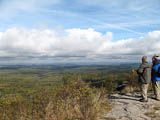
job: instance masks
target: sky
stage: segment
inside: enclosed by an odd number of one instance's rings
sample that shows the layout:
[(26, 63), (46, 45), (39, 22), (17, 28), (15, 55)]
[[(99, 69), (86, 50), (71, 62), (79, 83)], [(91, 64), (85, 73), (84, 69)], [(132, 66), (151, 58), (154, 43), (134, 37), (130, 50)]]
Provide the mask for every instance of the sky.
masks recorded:
[(0, 0), (0, 64), (42, 63), (69, 63), (82, 62), (93, 63), (91, 62), (100, 63), (116, 63), (141, 62), (141, 57), (144, 55), (148, 56), (149, 62), (154, 53), (160, 54), (160, 0), (22, 0)]

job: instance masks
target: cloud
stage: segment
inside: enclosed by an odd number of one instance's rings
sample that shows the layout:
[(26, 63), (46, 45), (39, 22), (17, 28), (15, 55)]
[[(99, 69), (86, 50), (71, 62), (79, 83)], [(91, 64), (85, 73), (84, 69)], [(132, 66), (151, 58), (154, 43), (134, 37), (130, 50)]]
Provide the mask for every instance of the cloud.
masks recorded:
[(0, 34), (0, 43), (1, 52), (4, 52), (6, 56), (8, 55), (19, 56), (23, 55), (28, 56), (33, 56), (31, 55), (40, 56), (44, 55), (53, 56), (74, 56), (85, 55), (96, 51), (95, 47), (96, 48), (100, 46), (105, 42), (112, 39), (112, 34), (110, 33), (105, 34), (107, 35), (102, 35), (101, 33), (97, 32), (92, 29), (70, 29), (63, 31), (65, 33), (59, 32), (55, 30), (46, 29), (42, 30), (34, 29), (29, 30), (25, 29), (12, 28)]
[(113, 33), (109, 32), (105, 34), (98, 32), (91, 28), (87, 29), (80, 29), (76, 28), (59, 31), (55, 29), (35, 29), (15, 28), (11, 28), (3, 32), (0, 32), (0, 60), (4, 62), (4, 59), (11, 61), (12, 60), (21, 60), (25, 59), (27, 61), (33, 60), (37, 59), (46, 61), (49, 60), (60, 61), (64, 62), (68, 61), (72, 62), (73, 61), (86, 61), (90, 62), (94, 61), (99, 62), (99, 61), (114, 62), (118, 61), (119, 62), (130, 62), (128, 61), (135, 62), (140, 61), (140, 57), (143, 55), (151, 56), (155, 53), (160, 53), (160, 40), (159, 42), (160, 36), (160, 31), (156, 31), (150, 32), (146, 35), (142, 37), (136, 39), (131, 38), (126, 40), (120, 40), (113, 43)]
[(107, 31), (111, 31), (115, 34), (114, 39), (116, 40), (121, 39), (125, 39), (131, 37), (138, 37), (143, 35), (150, 31), (158, 30), (160, 26), (160, 20), (159, 22), (160, 16), (159, 17), (160, 8), (159, 10), (160, 4), (159, 0), (139, 0), (134, 1), (124, 0), (81, 0), (80, 1), (72, 0), (41, 0), (3, 0), (0, 3), (0, 17), (1, 21), (0, 26), (0, 31), (3, 31), (9, 28), (14, 27), (20, 27), (31, 28), (36, 27), (42, 25), (47, 26), (53, 28), (61, 26), (66, 29), (75, 28), (79, 28), (84, 29), (93, 28), (97, 31), (101, 31), (103, 33)]

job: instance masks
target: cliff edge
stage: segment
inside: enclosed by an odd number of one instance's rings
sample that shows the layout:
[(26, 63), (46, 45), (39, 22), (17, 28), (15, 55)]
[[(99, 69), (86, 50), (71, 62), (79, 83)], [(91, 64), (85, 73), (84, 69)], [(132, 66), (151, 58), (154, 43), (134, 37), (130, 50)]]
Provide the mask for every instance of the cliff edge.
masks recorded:
[(157, 100), (153, 99), (153, 93), (149, 93), (149, 97), (148, 102), (141, 102), (139, 101), (140, 97), (140, 93), (128, 93), (124, 95), (116, 94), (109, 95), (109, 98), (111, 102), (112, 106), (112, 110), (107, 113), (105, 113), (103, 117), (99, 120), (160, 120), (160, 101), (155, 101)]

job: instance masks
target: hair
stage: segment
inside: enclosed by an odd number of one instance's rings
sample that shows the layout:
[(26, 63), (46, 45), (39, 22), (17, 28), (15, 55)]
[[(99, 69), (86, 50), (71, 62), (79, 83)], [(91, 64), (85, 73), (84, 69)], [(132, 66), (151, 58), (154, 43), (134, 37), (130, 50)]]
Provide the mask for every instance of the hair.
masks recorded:
[(142, 59), (143, 63), (144, 62), (147, 60), (147, 56), (143, 56)]

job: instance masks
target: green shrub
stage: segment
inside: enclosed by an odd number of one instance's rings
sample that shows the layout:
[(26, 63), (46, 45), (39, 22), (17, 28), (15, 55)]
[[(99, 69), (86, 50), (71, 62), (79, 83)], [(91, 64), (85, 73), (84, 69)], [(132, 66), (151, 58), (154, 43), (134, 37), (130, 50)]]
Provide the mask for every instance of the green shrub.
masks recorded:
[(107, 104), (107, 100), (105, 96), (106, 92), (104, 91), (93, 88), (90, 88), (89, 85), (81, 81), (77, 82), (74, 81), (73, 83), (67, 84), (62, 87), (56, 88), (52, 91), (49, 91), (44, 89), (40, 91), (26, 95), (25, 97), (17, 94), (18, 95), (11, 95), (3, 97), (0, 100), (0, 116), (1, 120), (54, 120), (97, 120), (100, 115), (103, 111), (105, 108), (109, 109), (109, 107)]

